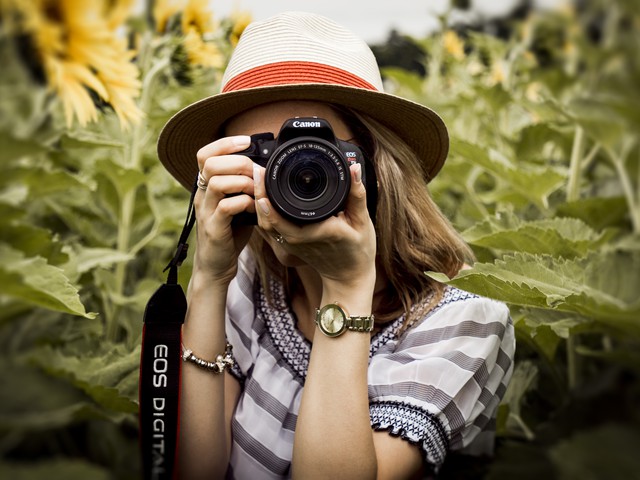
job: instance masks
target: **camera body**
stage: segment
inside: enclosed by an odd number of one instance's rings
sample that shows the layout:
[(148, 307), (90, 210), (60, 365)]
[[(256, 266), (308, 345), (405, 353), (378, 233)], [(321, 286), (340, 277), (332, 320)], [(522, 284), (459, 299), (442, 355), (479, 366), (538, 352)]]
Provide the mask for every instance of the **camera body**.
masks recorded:
[[(248, 156), (253, 162), (265, 168), (265, 183), (266, 193), (272, 205), (283, 217), (300, 224), (321, 221), (343, 210), (350, 190), (351, 182), (349, 167), (358, 162), (362, 168), (362, 180), (367, 191), (367, 205), (371, 218), (375, 220), (375, 208), (377, 201), (377, 189), (375, 172), (373, 166), (358, 146), (336, 138), (331, 126), (326, 120), (315, 117), (297, 117), (286, 120), (275, 138), (272, 133), (261, 133), (252, 135), (250, 146), (239, 154)], [(234, 225), (255, 225), (257, 221), (256, 214), (242, 213), (233, 218)]]

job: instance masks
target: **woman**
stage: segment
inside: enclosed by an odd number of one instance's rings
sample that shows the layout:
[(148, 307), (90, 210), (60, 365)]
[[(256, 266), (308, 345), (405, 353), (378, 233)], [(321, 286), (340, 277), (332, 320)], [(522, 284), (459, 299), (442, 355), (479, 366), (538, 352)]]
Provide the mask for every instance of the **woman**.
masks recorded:
[[(187, 107), (168, 122), (159, 139), (159, 155), (166, 168), (188, 189), (196, 176), (197, 247), (188, 295), (189, 307), (183, 330), (184, 356), (180, 420), (180, 467), (183, 478), (393, 478), (414, 478), (438, 470), (450, 450), (482, 454), (491, 451), (496, 410), (512, 372), (514, 333), (505, 305), (441, 285), (426, 277), (425, 270), (454, 275), (472, 255), (429, 197), (426, 185), (441, 168), (449, 148), (446, 130), (438, 115), (425, 107), (384, 92), (374, 57), (363, 41), (326, 18), (307, 13), (285, 13), (247, 27), (225, 72), (222, 92)], [(254, 134), (269, 132), (277, 135), (284, 123), (296, 117), (327, 120), (337, 138), (358, 146), (369, 160), (349, 165), (347, 198), (336, 214), (316, 223), (293, 220), (266, 193), (265, 170), (246, 155)], [(255, 214), (257, 227), (233, 221), (245, 214)]]

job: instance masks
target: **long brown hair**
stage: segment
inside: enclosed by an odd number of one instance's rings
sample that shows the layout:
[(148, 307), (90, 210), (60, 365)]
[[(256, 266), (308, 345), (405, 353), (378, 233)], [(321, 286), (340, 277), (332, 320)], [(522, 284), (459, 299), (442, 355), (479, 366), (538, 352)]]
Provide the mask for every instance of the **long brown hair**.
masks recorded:
[[(380, 123), (364, 115), (339, 107), (335, 108), (355, 134), (355, 141), (360, 144), (372, 160), (378, 181), (378, 199), (375, 223), (377, 235), (377, 267), (388, 280), (387, 288), (383, 289), (374, 303), (376, 322), (385, 323), (405, 314), (405, 327), (421, 316), (442, 297), (443, 285), (426, 276), (425, 271), (441, 272), (451, 277), (459, 271), (466, 261), (472, 261), (473, 253), (442, 213), (432, 199), (426, 185), (426, 172), (416, 155), (397, 135)], [(287, 269), (278, 262), (268, 244), (258, 235), (254, 233), (251, 243), (264, 286), (269, 285), (268, 279), (274, 277), (284, 283), (289, 293), (293, 293), (297, 276), (294, 269)]]

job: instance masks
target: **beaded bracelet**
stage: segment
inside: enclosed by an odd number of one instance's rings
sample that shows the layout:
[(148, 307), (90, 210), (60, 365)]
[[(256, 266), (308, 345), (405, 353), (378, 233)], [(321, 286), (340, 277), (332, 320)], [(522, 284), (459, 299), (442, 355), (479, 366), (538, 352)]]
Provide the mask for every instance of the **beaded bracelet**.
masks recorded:
[(202, 359), (193, 354), (192, 350), (188, 349), (182, 344), (182, 358), (184, 362), (190, 362), (204, 369), (216, 374), (222, 374), (227, 368), (231, 368), (235, 363), (232, 354), (232, 347), (228, 342), (226, 345), (224, 355), (218, 355), (213, 363)]

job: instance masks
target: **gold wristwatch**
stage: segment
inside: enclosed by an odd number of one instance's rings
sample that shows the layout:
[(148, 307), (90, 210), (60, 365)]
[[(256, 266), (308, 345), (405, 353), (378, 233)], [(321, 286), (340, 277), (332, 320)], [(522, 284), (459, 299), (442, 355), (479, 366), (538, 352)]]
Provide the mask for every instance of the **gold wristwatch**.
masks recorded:
[(316, 323), (322, 333), (330, 337), (336, 337), (342, 334), (347, 330), (370, 333), (373, 329), (374, 323), (374, 315), (362, 316), (350, 316), (342, 306), (336, 303), (326, 305), (320, 309), (316, 309)]

